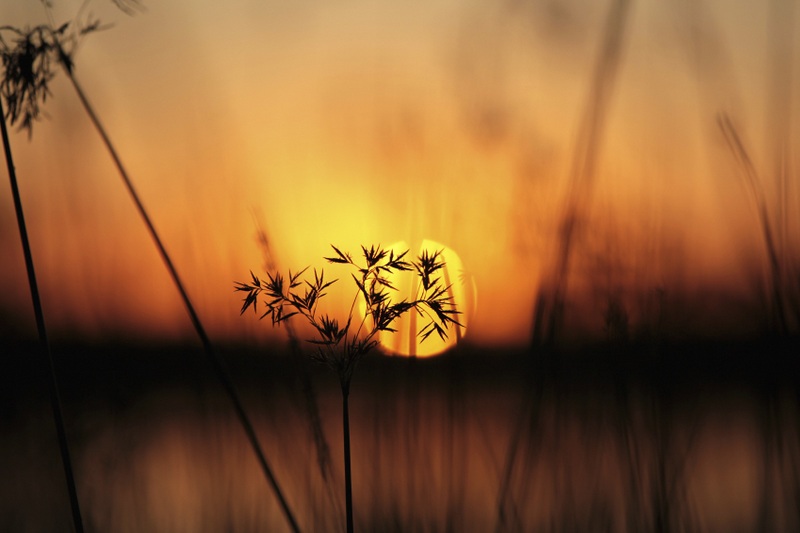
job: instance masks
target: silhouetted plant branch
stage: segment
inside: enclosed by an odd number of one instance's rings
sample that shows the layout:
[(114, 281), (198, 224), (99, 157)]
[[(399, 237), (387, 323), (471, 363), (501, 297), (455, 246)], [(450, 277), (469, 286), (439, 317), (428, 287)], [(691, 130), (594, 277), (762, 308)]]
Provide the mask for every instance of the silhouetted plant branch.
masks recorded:
[(0, 49), (2, 49), (3, 75), (0, 85), (0, 90), (7, 107), (5, 117), (11, 124), (20, 123), (20, 130), (26, 130), (31, 135), (34, 122), (42, 116), (43, 112), (41, 108), (52, 94), (49, 85), (55, 76), (55, 70), (60, 64), (70, 73), (73, 69), (73, 57), (82, 37), (90, 33), (106, 28), (96, 19), (89, 18), (83, 23), (66, 22), (57, 27), (48, 23), (22, 29), (11, 26), (0, 26)]
[[(379, 344), (378, 333), (385, 331), (394, 333), (393, 322), (405, 313), (415, 312), (428, 321), (418, 334), (423, 341), (435, 333), (445, 340), (449, 326), (461, 327), (451, 293), (439, 274), (445, 266), (440, 251), (430, 253), (426, 250), (413, 262), (406, 261), (407, 250), (396, 256), (394, 252), (374, 245), (369, 248), (361, 246), (363, 261), (354, 260), (351, 255), (332, 246), (335, 256), (325, 258), (328, 263), (346, 265), (355, 270), (351, 275), (357, 289), (344, 324), (328, 314), (318, 312), (318, 303), (327, 294), (326, 290), (338, 280), (326, 281), (324, 271), (312, 270), (313, 276), (307, 275), (308, 267), (285, 277), (281, 274), (268, 272), (266, 279), (261, 279), (251, 272), (251, 282), (235, 282), (235, 290), (246, 293), (240, 313), (244, 314), (251, 306), (256, 313), (259, 297), (267, 308), (259, 318), (269, 317), (273, 325), (288, 324), (291, 317), (300, 316), (315, 330), (315, 337), (306, 340), (315, 346), (309, 356), (314, 360), (327, 365), (337, 374), (343, 397), (343, 433), (347, 532), (353, 533), (352, 487), (348, 398), (353, 373), (359, 361)], [(391, 296), (397, 292), (390, 279), (393, 274), (406, 271), (412, 272), (417, 276), (419, 284), (412, 299), (396, 299)], [(363, 303), (363, 313), (355, 313), (359, 298)]]

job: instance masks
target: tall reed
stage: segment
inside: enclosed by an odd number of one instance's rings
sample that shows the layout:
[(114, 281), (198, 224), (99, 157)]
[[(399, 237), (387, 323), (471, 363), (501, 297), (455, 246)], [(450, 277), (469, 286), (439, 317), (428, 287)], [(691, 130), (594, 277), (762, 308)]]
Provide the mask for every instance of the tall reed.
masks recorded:
[[(39, 114), (39, 100), (43, 102), (49, 92), (50, 67), (48, 53), (50, 45), (42, 28), (27, 31), (5, 26), (0, 28), (0, 51), (2, 55), (3, 75), (0, 85), (0, 127), (16, 216), (22, 246), (42, 357), (48, 376), (48, 388), (62, 462), (67, 485), (74, 527), (77, 532), (83, 532), (83, 523), (66, 432), (64, 425), (58, 382), (56, 377), (51, 347), (48, 339), (43, 309), (39, 292), (33, 257), (29, 240), (6, 121), (14, 124), (21, 119), (21, 126), (31, 133), (33, 121)], [(1, 32), (11, 32), (14, 40), (13, 46), (8, 45)], [(4, 110), (3, 99), (9, 110)]]

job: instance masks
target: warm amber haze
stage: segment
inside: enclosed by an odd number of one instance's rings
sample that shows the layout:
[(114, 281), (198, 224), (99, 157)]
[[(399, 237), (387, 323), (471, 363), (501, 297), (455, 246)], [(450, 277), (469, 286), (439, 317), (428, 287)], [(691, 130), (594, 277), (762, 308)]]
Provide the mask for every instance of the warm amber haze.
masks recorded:
[[(413, 248), (426, 237), (456, 250), (481, 299), (465, 335), (478, 343), (519, 344), (529, 339), (535, 296), (557, 246), (593, 88), (611, 3), (580, 0), (509, 2), (439, 0), (428, 2), (179, 2), (144, 2), (147, 11), (128, 18), (108, 2), (92, 1), (88, 10), (115, 26), (86, 38), (75, 58), (77, 75), (101, 115), (213, 339), (258, 339), (275, 334), (265, 323), (239, 318), (232, 283), (265, 263), (255, 232), (259, 223), (267, 230), (275, 263), (282, 268), (321, 267), (330, 243), (352, 251), (362, 244), (406, 242)], [(717, 121), (721, 114), (732, 118), (760, 175), (785, 258), (798, 255), (797, 128), (797, 11), (786, 1), (641, 2), (633, 2), (620, 26), (619, 65), (610, 80), (591, 159), (591, 187), (579, 188), (581, 230), (575, 237), (568, 292), (580, 317), (572, 322), (588, 330), (601, 330), (605, 306), (611, 297), (624, 300), (633, 326), (647, 320), (658, 294), (673, 303), (698, 297), (705, 307), (687, 325), (752, 331), (752, 312), (766, 267), (756, 211)], [(191, 328), (179, 299), (98, 138), (62, 75), (53, 82), (45, 120), (36, 124), (31, 141), (20, 131), (12, 140), (48, 324), (57, 333), (91, 338), (113, 336), (191, 337)], [(0, 277), (2, 334), (33, 327), (9, 189), (0, 186)], [(47, 21), (40, 2), (12, 1), (0, 6), (2, 23), (25, 25)], [(56, 0), (52, 14), (58, 22), (72, 18), (82, 2)], [(347, 306), (344, 296), (333, 293), (329, 304)]]
[[(46, 23), (41, 50), (62, 53), (43, 112), (31, 135), (12, 127), (14, 166), (0, 199), (0, 531), (57, 531), (65, 529), (120, 532), (315, 531), (620, 531), (800, 531), (800, 164), (799, 7), (794, 0), (228, 0), (1, 0), (0, 55), (12, 81), (30, 81), (30, 53), (12, 54), (23, 28)], [(60, 42), (96, 16), (108, 24), (63, 53)], [(391, 277), (427, 250), (411, 277)], [(386, 304), (387, 282), (408, 302)], [(369, 311), (350, 323), (360, 292)], [(449, 297), (457, 304), (462, 328), (453, 328)], [(420, 343), (419, 325), (433, 334)]]

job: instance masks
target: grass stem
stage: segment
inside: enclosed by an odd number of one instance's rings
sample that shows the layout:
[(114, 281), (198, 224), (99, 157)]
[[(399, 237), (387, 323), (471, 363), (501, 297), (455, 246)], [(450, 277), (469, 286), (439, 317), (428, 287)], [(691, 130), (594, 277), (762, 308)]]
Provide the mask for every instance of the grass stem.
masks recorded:
[(347, 533), (353, 533), (354, 529), (353, 518), (352, 487), (351, 462), (349, 411), (349, 384), (342, 383), (342, 398), (343, 412), (342, 416), (343, 424), (344, 467), (345, 471), (345, 488), (346, 510), (346, 529)]
[(62, 413), (60, 396), (54, 366), (52, 354), (48, 340), (32, 255), (16, 175), (7, 127), (5, 119), (5, 112), (0, 97), (0, 127), (15, 209), (23, 250), (29, 284), (41, 350), (47, 366), (49, 393), (58, 439), (58, 443), (66, 479), (75, 532), (80, 533), (84, 531), (74, 475)]

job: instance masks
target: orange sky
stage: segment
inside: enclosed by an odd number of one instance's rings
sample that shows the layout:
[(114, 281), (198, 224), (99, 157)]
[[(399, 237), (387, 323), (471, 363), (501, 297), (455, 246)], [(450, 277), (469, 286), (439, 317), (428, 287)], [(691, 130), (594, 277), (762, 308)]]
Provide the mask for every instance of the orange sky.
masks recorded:
[[(346, 2), (145, 2), (147, 12), (128, 18), (106, 1), (92, 0), (89, 10), (116, 26), (87, 38), (76, 57), (77, 75), (109, 131), (213, 338), (260, 338), (269, 334), (269, 324), (238, 316), (239, 301), (232, 284), (263, 264), (252, 213), (257, 213), (269, 233), (278, 260), (283, 267), (322, 266), (330, 243), (355, 252), (359, 244), (438, 241), (457, 251), (476, 284), (479, 303), (468, 334), (478, 342), (520, 343), (528, 339), (534, 293), (551, 254), (609, 2), (583, 0), (379, 2), (358, 0)], [(731, 290), (743, 287), (762, 249), (753, 204), (715, 122), (718, 112), (731, 115), (761, 175), (772, 206), (778, 206), (774, 175), (778, 138), (786, 139), (787, 153), (796, 155), (797, 90), (774, 72), (798, 78), (797, 18), (785, 2), (660, 2), (633, 2), (622, 57), (603, 127), (585, 235), (574, 268), (575, 288), (610, 291), (630, 286), (692, 289), (713, 284)], [(58, 76), (46, 108), (49, 118), (35, 126), (33, 140), (15, 133), (12, 142), (47, 319), (52, 329), (96, 338), (114, 334), (191, 337), (190, 323), (110, 160), (63, 76)], [(23, 326), (33, 327), (23, 263), (8, 184), (0, 187), (0, 307)], [(0, 6), (0, 20), (21, 26), (46, 20), (38, 2), (14, 1)], [(70, 19), (81, 2), (54, 1), (56, 21)], [(797, 243), (797, 219), (789, 220), (786, 242)], [(798, 203), (796, 178), (788, 189), (795, 214)], [(770, 22), (770, 8), (777, 11), (788, 24)]]

